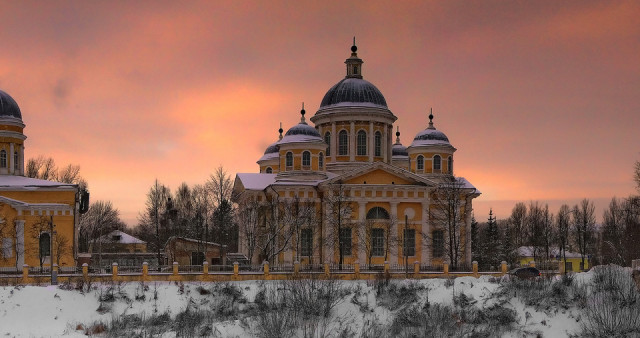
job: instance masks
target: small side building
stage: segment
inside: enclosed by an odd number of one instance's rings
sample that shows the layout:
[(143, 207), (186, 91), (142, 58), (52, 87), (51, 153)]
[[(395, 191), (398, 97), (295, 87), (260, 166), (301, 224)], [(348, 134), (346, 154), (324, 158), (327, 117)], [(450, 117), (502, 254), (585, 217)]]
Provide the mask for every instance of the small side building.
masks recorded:
[(211, 265), (222, 265), (226, 264), (223, 253), (223, 246), (217, 243), (203, 241), (189, 238), (173, 236), (166, 242), (164, 250), (169, 264), (176, 262), (181, 265), (202, 265), (205, 260)]
[[(584, 266), (582, 266), (582, 258), (580, 254), (568, 251), (566, 251), (563, 256), (561, 252), (558, 248), (551, 248), (548, 259), (544, 260), (544, 251), (540, 249), (538, 251), (536, 264), (538, 267), (542, 263), (546, 263), (549, 267), (553, 267), (554, 269), (558, 269), (560, 263), (566, 256), (566, 260), (564, 261), (565, 271), (570, 272), (578, 272), (588, 270), (590, 266), (588, 257), (585, 257)], [(530, 264), (530, 262), (535, 261), (534, 256), (534, 248), (530, 246), (523, 246), (518, 248), (519, 262), (522, 267)], [(541, 268), (545, 270), (545, 267)]]
[(114, 263), (118, 263), (119, 266), (141, 266), (145, 261), (152, 266), (157, 265), (157, 253), (153, 253), (147, 252), (147, 243), (137, 238), (119, 230), (115, 230), (97, 239), (95, 244), (90, 245), (91, 266), (109, 266)]

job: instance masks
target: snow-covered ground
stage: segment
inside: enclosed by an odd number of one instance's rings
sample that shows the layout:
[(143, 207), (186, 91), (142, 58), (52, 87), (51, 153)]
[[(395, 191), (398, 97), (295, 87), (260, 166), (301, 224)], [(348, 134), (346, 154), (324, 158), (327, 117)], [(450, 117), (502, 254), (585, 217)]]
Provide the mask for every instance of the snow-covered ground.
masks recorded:
[(83, 285), (80, 290), (74, 285), (48, 286), (0, 286), (0, 329), (3, 337), (82, 337), (92, 333), (98, 336), (145, 336), (167, 337), (184, 336), (242, 337), (261, 336), (314, 336), (379, 337), (418, 334), (425, 331), (460, 335), (518, 337), (526, 336), (563, 337), (580, 334), (585, 317), (583, 307), (593, 279), (593, 272), (576, 274), (570, 287), (559, 278), (538, 282), (522, 281), (518, 282), (488, 277), (472, 278), (414, 280), (338, 281), (252, 281), (221, 283), (190, 283), (160, 282)]

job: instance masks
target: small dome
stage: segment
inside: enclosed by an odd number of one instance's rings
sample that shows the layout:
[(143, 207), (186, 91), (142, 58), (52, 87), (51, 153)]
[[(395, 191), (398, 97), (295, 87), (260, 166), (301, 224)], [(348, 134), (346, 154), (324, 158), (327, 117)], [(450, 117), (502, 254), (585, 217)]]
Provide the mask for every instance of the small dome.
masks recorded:
[(275, 153), (278, 153), (279, 151), (279, 149), (278, 142), (275, 142), (268, 146), (264, 153), (264, 155)]
[(410, 146), (434, 145), (450, 145), (449, 139), (443, 132), (439, 131), (434, 128), (432, 129), (428, 128), (420, 132), (415, 136), (414, 140)]
[(373, 106), (388, 109), (386, 101), (381, 92), (371, 83), (360, 78), (348, 77), (339, 82), (327, 91), (321, 103), (320, 108), (346, 103), (358, 106)]
[(0, 117), (13, 117), (22, 120), (21, 112), (19, 107), (16, 101), (8, 94), (0, 89)]
[(305, 122), (301, 122), (288, 130), (282, 140), (278, 142), (280, 144), (298, 142), (324, 142), (317, 130), (313, 127), (309, 125)]
[(401, 144), (399, 143), (397, 143), (392, 146), (392, 156), (408, 156), (407, 148)]

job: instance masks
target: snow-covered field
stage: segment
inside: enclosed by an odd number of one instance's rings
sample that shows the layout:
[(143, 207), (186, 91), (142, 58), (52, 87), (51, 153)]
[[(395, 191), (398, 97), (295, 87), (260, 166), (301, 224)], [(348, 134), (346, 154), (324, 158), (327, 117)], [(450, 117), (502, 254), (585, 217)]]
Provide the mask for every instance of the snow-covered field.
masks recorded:
[[(222, 283), (185, 283), (165, 282), (46, 286), (6, 286), (0, 288), (0, 332), (6, 337), (82, 337), (88, 335), (111, 337), (177, 337), (202, 336), (225, 337), (358, 337), (423, 336), (428, 332), (430, 336), (512, 337), (535, 336), (552, 337), (583, 336), (585, 322), (594, 316), (588, 309), (599, 289), (595, 281), (601, 281), (595, 270), (578, 274), (571, 280), (557, 278), (535, 281), (518, 281), (490, 277), (472, 278), (413, 280), (341, 281), (298, 280), (284, 281), (253, 281)], [(629, 270), (615, 268), (626, 276)], [(633, 288), (630, 294), (637, 296), (637, 289)], [(626, 331), (640, 335), (640, 331)], [(623, 287), (629, 287), (625, 280)]]

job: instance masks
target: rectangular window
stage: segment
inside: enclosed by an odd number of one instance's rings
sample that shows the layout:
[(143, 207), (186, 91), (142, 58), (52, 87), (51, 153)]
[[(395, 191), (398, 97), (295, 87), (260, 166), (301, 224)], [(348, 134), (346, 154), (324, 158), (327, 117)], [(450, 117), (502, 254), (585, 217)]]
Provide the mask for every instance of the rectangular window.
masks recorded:
[(568, 271), (573, 271), (573, 267), (572, 262), (565, 262), (565, 271), (570, 272)]
[(433, 248), (433, 257), (443, 257), (444, 253), (444, 234), (442, 230), (436, 230), (432, 232)]
[(371, 237), (372, 243), (372, 256), (384, 256), (384, 229), (380, 228), (373, 228), (372, 231)]
[(404, 255), (408, 257), (413, 256), (415, 256), (415, 229), (405, 229), (404, 232)]
[(374, 156), (381, 156), (381, 136), (379, 132), (376, 132), (375, 137), (375, 139)]
[(313, 234), (312, 229), (308, 228), (304, 229), (302, 229), (301, 234), (301, 255), (304, 256), (312, 256), (313, 252)]
[(339, 238), (340, 248), (342, 251), (342, 255), (345, 256), (350, 256), (352, 253), (352, 233), (351, 228), (341, 228), (340, 231)]
[(13, 256), (12, 247), (13, 242), (11, 238), (3, 238), (2, 241), (2, 258), (9, 258)]

